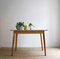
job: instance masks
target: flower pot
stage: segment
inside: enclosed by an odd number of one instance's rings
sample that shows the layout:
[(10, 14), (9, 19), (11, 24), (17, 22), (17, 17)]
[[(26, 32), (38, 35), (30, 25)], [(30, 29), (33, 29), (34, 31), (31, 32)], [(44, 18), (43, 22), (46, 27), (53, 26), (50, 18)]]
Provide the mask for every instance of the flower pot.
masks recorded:
[(31, 31), (31, 26), (29, 26), (29, 27)]
[(23, 30), (23, 26), (17, 26), (17, 30)]

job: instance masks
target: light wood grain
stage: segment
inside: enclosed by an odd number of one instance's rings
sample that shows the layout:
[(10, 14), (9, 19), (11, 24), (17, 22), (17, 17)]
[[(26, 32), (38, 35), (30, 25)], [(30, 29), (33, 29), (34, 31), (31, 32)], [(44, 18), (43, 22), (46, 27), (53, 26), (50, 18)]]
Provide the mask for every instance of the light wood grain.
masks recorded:
[[(10, 30), (13, 31), (13, 37), (12, 50), (12, 57), (13, 55), (14, 43), (15, 45), (15, 52), (17, 48), (17, 38), (18, 34), (43, 34), (43, 38), (44, 48), (44, 53), (46, 57), (46, 46), (45, 35), (45, 31), (48, 31), (46, 30)], [(42, 40), (42, 35), (41, 37), (41, 43), (42, 49), (43, 51)], [(16, 42), (14, 42), (15, 40), (15, 36), (16, 38)], [(15, 35), (16, 33), (16, 37)]]

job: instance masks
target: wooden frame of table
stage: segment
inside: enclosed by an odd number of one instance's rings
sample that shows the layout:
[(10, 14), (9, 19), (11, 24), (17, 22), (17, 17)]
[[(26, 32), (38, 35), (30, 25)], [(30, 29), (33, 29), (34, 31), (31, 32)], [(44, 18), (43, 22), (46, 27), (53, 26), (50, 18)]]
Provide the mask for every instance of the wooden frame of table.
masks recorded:
[[(17, 40), (18, 34), (40, 34), (41, 43), (41, 47), (43, 51), (43, 46), (44, 46), (44, 53), (46, 57), (46, 46), (45, 35), (45, 31), (48, 31), (46, 30), (10, 30), (13, 31), (13, 36), (12, 49), (12, 54), (10, 55), (14, 56), (13, 55), (14, 50), (13, 52), (14, 48), (14, 43), (15, 45), (15, 52), (17, 49)], [(43, 40), (42, 38), (43, 36)], [(43, 45), (43, 44), (44, 44), (44, 45)]]

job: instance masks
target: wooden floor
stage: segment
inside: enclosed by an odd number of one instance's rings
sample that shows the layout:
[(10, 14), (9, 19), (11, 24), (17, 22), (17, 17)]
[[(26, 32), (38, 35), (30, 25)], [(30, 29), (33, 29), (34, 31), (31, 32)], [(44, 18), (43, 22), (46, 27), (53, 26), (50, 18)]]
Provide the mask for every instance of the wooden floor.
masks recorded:
[(11, 48), (0, 48), (0, 59), (60, 59), (60, 48), (48, 48), (47, 51), (47, 56), (44, 56), (44, 51), (43, 51), (39, 48), (18, 48), (18, 49), (15, 53), (14, 51), (14, 56), (11, 56)]

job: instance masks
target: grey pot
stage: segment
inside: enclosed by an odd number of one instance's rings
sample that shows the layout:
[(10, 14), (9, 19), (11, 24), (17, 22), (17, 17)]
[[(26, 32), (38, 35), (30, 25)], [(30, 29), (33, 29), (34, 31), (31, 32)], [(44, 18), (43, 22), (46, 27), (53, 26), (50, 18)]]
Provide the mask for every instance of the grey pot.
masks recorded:
[(17, 30), (23, 30), (23, 26), (17, 26)]

